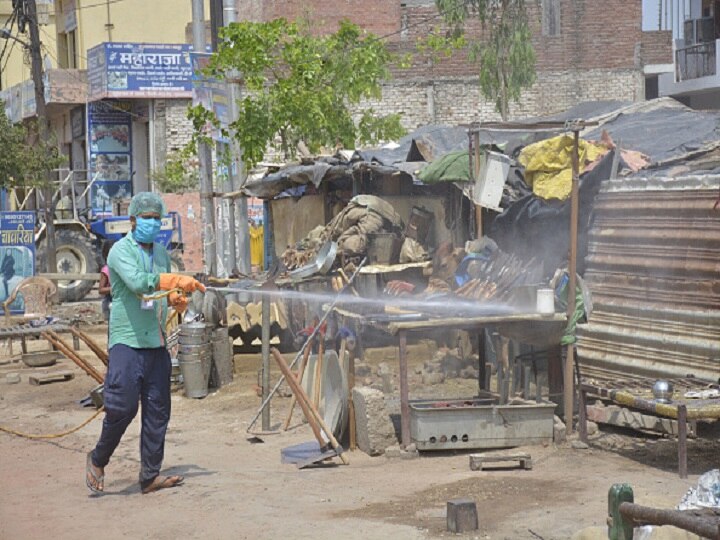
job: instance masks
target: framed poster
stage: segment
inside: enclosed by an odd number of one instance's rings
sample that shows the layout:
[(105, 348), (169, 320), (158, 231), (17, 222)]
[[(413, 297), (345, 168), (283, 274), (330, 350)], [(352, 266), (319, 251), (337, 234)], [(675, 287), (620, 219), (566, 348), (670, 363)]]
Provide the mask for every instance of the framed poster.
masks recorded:
[[(34, 239), (35, 213), (30, 211), (20, 212), (0, 212), (0, 304), (4, 303), (21, 281), (27, 277), (34, 275), (35, 269), (35, 244)], [(24, 300), (20, 294), (10, 306), (12, 313), (24, 313)]]

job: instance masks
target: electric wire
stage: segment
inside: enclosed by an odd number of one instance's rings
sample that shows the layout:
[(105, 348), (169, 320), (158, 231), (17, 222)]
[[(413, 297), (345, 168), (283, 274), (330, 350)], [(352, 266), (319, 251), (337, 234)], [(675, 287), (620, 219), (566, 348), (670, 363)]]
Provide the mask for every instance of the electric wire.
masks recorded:
[(79, 11), (92, 8), (99, 7), (106, 7), (106, 6), (126, 1), (127, 0), (108, 0), (92, 4), (77, 6), (77, 4), (73, 11)]
[[(17, 42), (13, 39), (5, 38), (5, 43), (1, 53), (0, 51), (0, 66), (2, 66), (0, 72), (5, 72), (8, 63), (12, 53), (13, 48)], [(4, 26), (11, 33), (17, 17), (17, 13), (15, 10), (10, 16), (6, 22)], [(6, 51), (7, 51), (7, 57), (4, 64), (2, 64), (2, 60), (5, 55)], [(8, 52), (7, 50), (9, 45), (11, 46)], [(12, 44), (8, 43), (12, 40)]]
[[(14, 10), (4, 23), (3, 28), (6, 29), (11, 35), (12, 31), (12, 28), (14, 24), (16, 16), (16, 12)], [(9, 44), (9, 41), (15, 41), (5, 37), (5, 43), (0, 54), (0, 65), (1, 65), (3, 57), (4, 56)]]

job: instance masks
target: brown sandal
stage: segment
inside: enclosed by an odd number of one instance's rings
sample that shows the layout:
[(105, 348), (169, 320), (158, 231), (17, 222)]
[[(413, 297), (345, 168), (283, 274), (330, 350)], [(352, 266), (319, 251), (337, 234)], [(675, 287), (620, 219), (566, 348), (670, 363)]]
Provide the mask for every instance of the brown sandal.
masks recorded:
[(172, 476), (158, 476), (148, 485), (142, 488), (142, 493), (147, 494), (163, 489), (175, 487), (181, 485), (184, 480), (184, 477), (179, 475)]

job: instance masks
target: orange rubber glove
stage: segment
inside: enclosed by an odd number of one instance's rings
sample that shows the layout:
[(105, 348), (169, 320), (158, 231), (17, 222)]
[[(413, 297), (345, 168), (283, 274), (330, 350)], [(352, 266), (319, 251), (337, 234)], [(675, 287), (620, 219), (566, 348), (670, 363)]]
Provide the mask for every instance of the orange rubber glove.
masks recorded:
[(167, 291), (175, 289), (181, 289), (188, 294), (198, 290), (205, 293), (206, 289), (203, 284), (191, 277), (178, 274), (168, 273), (161, 273), (157, 289)]
[(176, 292), (172, 292), (168, 297), (168, 303), (179, 313), (184, 313), (187, 309), (189, 301), (188, 297), (182, 294)]

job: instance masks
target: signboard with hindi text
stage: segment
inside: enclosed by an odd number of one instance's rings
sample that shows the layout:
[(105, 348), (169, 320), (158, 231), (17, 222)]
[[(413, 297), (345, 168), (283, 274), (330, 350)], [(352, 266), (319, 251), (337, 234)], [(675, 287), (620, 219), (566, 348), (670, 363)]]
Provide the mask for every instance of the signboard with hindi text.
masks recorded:
[(90, 178), (94, 179), (90, 192), (93, 215), (104, 217), (112, 215), (114, 203), (125, 201), (132, 196), (132, 119), (131, 115), (132, 103), (128, 101), (114, 100), (104, 100), (89, 103), (87, 110), (88, 154), (88, 169)]
[[(0, 304), (4, 303), (13, 291), (22, 280), (33, 275), (35, 268), (35, 244), (34, 239), (35, 213), (30, 211), (23, 211), (19, 212), (0, 212)], [(10, 305), (11, 313), (22, 313), (24, 309), (24, 302), (21, 295)]]
[(202, 105), (205, 109), (213, 111), (220, 124), (220, 130), (209, 124), (206, 129), (212, 139), (218, 142), (229, 143), (228, 139), (222, 135), (221, 129), (227, 129), (230, 122), (229, 98), (225, 81), (217, 80), (206, 75), (202, 72), (207, 67), (212, 55), (208, 53), (198, 53), (192, 52), (191, 58), (193, 73), (193, 106)]
[(190, 58), (191, 45), (178, 44), (114, 43), (116, 42), (99, 44), (88, 51), (88, 67), (89, 101), (106, 98), (192, 98), (192, 66)]

